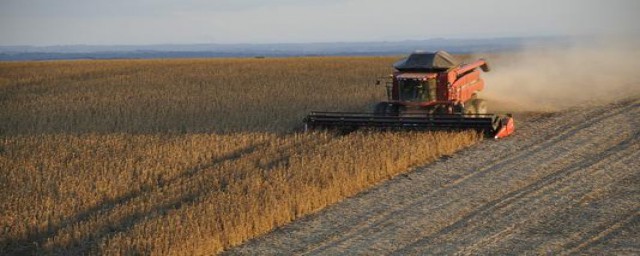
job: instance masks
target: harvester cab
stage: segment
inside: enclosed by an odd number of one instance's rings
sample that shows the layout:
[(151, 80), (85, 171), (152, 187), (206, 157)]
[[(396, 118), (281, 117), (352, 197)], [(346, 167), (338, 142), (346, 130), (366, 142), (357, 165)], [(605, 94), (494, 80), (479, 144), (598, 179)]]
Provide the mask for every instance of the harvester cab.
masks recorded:
[(304, 120), (306, 128), (327, 128), (356, 129), (362, 127), (439, 130), (450, 130), (473, 129), (480, 131), (491, 137), (500, 138), (510, 135), (514, 130), (513, 118), (509, 115), (503, 116), (492, 114), (487, 114), (487, 104), (478, 94), (486, 87), (480, 71), (489, 72), (489, 65), (483, 58), (467, 64), (463, 64), (449, 54), (443, 51), (436, 52), (416, 52), (394, 64), (395, 72), (389, 77), (390, 81), (385, 82), (388, 100), (377, 104), (371, 113), (312, 112)]

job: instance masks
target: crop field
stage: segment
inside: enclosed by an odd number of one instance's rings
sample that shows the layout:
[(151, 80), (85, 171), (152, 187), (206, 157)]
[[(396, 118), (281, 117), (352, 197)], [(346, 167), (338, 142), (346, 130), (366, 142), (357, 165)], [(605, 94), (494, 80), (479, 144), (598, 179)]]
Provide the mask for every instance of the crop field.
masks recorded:
[(482, 138), (472, 132), (355, 132), (344, 135), (323, 131), (301, 133), (301, 119), (311, 110), (365, 111), (386, 95), (383, 87), (374, 87), (375, 78), (391, 73), (390, 64), (397, 58), (383, 57), (329, 57), (323, 58), (151, 60), (130, 60), (27, 62), (0, 63), (0, 225), (0, 254), (18, 255), (31, 254), (137, 254), (188, 255), (217, 253), (352, 196), (376, 184), (472, 145)]
[(640, 52), (637, 47), (621, 48), (604, 45), (600, 47), (576, 47), (557, 50), (531, 49), (521, 52), (497, 54), (489, 58), (494, 70), (484, 75), (487, 82), (486, 96), (492, 110), (502, 109), (513, 113), (516, 125), (514, 135), (499, 141), (487, 140), (387, 181), (371, 189), (225, 252), (229, 255), (272, 255), (281, 253), (300, 255), (640, 255), (640, 77), (638, 73)]
[(578, 108), (554, 113), (518, 115), (518, 131), (513, 137), (500, 141), (487, 140), (414, 171), (397, 177), (361, 194), (348, 199), (285, 227), (228, 251), (228, 255), (272, 255), (284, 252), (299, 255), (518, 255), (640, 255), (640, 148), (640, 97), (586, 109)]

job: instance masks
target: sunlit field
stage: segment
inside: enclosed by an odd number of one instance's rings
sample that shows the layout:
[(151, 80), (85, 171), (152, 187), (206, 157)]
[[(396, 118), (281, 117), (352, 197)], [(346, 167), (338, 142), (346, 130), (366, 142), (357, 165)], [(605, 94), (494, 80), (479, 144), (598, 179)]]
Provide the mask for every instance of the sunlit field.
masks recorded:
[(391, 72), (392, 57), (329, 57), (323, 58), (151, 60), (58, 61), (54, 62), (0, 62), (0, 237), (0, 254), (174, 254), (185, 255), (217, 253), (362, 191), (375, 184), (473, 144), (481, 138), (473, 132), (385, 132), (361, 131), (345, 134), (323, 131), (301, 132), (302, 118), (311, 110), (367, 111), (378, 101), (385, 99), (385, 88), (373, 85), (376, 79)]

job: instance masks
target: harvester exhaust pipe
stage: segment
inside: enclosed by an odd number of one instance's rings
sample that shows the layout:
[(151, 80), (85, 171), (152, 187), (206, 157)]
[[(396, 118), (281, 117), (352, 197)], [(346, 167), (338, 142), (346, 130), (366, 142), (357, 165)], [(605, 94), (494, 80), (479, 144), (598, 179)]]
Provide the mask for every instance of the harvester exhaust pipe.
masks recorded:
[(488, 62), (487, 62), (483, 59), (479, 59), (485, 63), (481, 65), (480, 66), (481, 70), (484, 72), (490, 72), (491, 70), (490, 66), (489, 66)]

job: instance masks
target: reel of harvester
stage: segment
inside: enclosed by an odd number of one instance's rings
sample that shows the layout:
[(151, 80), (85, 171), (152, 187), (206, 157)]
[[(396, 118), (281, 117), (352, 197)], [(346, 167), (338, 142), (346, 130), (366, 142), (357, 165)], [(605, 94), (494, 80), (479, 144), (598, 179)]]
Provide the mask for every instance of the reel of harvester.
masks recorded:
[(493, 114), (426, 114), (422, 115), (418, 114), (395, 116), (382, 116), (370, 113), (321, 112), (312, 112), (304, 119), (305, 129), (338, 129), (344, 131), (350, 131), (362, 128), (373, 128), (387, 130), (435, 130), (439, 131), (468, 130), (474, 130), (496, 139), (505, 137), (511, 134), (514, 130), (514, 123), (513, 119), (510, 115), (500, 116)]

